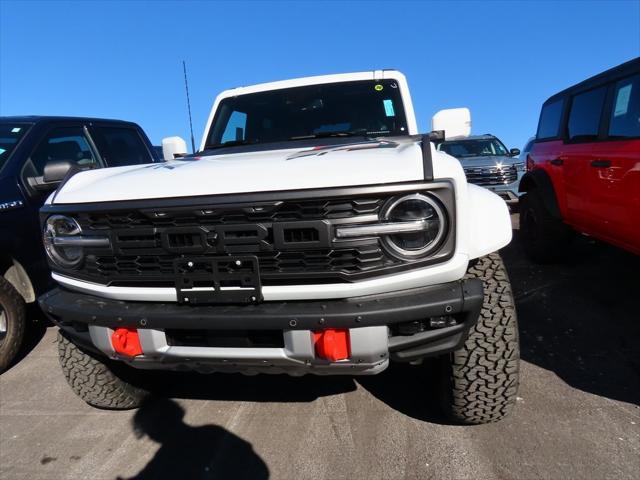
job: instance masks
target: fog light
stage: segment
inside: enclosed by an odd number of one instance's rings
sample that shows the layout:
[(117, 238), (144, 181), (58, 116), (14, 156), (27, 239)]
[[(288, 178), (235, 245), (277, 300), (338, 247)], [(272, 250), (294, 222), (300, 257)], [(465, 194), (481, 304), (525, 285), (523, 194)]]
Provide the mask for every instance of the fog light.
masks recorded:
[(317, 332), (313, 332), (313, 339), (316, 355), (321, 358), (334, 362), (341, 360), (349, 359), (350, 353), (349, 329), (328, 329)]
[(118, 354), (130, 357), (133, 357), (144, 354), (143, 353), (138, 334), (136, 329), (128, 328), (118, 328), (113, 332), (111, 340), (112, 340), (112, 345), (114, 349)]

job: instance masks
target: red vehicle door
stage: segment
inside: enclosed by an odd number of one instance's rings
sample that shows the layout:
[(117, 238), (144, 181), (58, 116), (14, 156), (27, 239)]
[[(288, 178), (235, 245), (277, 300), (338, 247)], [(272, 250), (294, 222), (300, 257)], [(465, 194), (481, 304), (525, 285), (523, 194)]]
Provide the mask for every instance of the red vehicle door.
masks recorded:
[(575, 95), (570, 100), (570, 107), (567, 124), (564, 149), (557, 162), (562, 166), (565, 192), (566, 212), (563, 216), (566, 222), (580, 231), (596, 236), (603, 236), (609, 228), (607, 217), (602, 215), (603, 206), (611, 203), (612, 190), (604, 182), (594, 181), (595, 177), (602, 172), (602, 168), (596, 167), (600, 148), (599, 136), (607, 91), (607, 84)]
[(561, 122), (563, 115), (565, 100), (561, 97), (546, 102), (542, 109), (535, 141), (527, 159), (527, 168), (542, 169), (548, 174), (553, 186), (558, 205), (562, 218), (566, 218), (566, 211), (565, 190), (563, 168), (563, 154), (565, 145), (562, 139), (561, 128)]
[(594, 146), (590, 164), (592, 189), (598, 193), (593, 202), (594, 212), (607, 227), (601, 236), (614, 244), (640, 254), (640, 73), (615, 82), (609, 107), (605, 113), (606, 123), (606, 140)]

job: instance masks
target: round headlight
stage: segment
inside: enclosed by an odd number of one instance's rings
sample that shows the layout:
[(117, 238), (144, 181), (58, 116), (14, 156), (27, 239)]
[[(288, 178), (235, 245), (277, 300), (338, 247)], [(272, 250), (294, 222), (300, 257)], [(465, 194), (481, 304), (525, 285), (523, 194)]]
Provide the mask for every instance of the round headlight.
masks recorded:
[(63, 242), (55, 241), (61, 238), (67, 238), (81, 235), (81, 229), (77, 222), (72, 218), (61, 215), (54, 215), (49, 217), (46, 221), (43, 234), (43, 241), (46, 253), (51, 260), (56, 264), (64, 268), (72, 268), (82, 263), (83, 255), (82, 247), (76, 246), (63, 246)]
[(443, 210), (438, 201), (428, 196), (420, 194), (411, 194), (392, 201), (382, 212), (383, 219), (387, 222), (402, 222), (423, 221), (423, 228), (418, 231), (390, 234), (381, 238), (390, 253), (405, 259), (425, 256), (433, 251), (440, 243), (445, 233), (446, 217)]

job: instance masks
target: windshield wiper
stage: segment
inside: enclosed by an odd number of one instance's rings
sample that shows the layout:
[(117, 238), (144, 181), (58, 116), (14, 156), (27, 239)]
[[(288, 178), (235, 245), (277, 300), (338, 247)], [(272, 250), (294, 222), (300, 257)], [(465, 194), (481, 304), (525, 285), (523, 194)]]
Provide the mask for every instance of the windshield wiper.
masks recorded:
[(205, 150), (219, 149), (220, 148), (236, 146), (244, 145), (248, 145), (256, 142), (254, 142), (247, 140), (232, 140), (234, 141), (229, 141), (219, 144), (213, 144), (205, 145)]
[(369, 137), (369, 134), (366, 129), (356, 129), (358, 130), (342, 131), (334, 131), (320, 132), (313, 134), (300, 136), (290, 137), (289, 140), (315, 139), (318, 138), (343, 137), (351, 137), (358, 136)]

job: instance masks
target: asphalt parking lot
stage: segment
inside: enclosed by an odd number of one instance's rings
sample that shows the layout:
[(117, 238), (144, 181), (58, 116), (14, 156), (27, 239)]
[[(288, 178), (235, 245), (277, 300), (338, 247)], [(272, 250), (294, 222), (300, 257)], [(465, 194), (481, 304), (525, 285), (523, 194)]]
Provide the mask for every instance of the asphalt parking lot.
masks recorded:
[[(636, 479), (640, 476), (640, 319), (638, 309), (640, 258), (581, 238), (563, 265), (535, 266), (526, 260), (516, 239), (503, 252), (512, 281), (518, 309), (522, 351), (521, 384), (515, 414), (500, 423), (474, 427), (448, 425), (429, 400), (430, 370), (416, 367), (393, 368), (374, 378), (336, 378), (216, 375), (164, 375), (163, 398), (135, 412), (102, 411), (87, 406), (69, 389), (58, 366), (54, 328), (36, 337), (24, 359), (0, 377), (0, 478), (5, 479), (226, 478), (330, 479), (413, 478), (427, 479), (542, 478)], [(517, 215), (513, 217), (517, 238)]]

